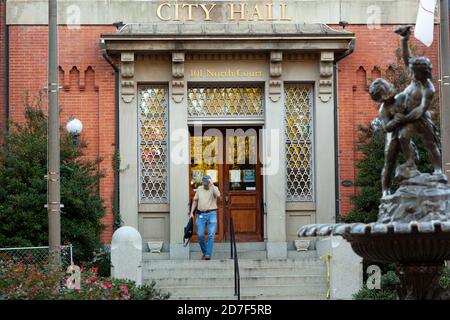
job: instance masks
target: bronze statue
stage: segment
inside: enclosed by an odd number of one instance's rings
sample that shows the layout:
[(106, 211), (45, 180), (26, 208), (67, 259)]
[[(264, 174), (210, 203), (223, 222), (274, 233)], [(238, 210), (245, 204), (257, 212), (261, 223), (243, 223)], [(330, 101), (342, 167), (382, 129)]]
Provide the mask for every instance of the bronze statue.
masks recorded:
[[(353, 251), (368, 261), (388, 263), (396, 262), (400, 284), (397, 288), (398, 299), (448, 299), (450, 294), (446, 294), (439, 284), (439, 278), (444, 266), (444, 261), (450, 258), (450, 186), (446, 175), (442, 173), (439, 136), (431, 118), (429, 110), (435, 90), (431, 80), (432, 66), (430, 60), (424, 57), (411, 57), (408, 45), (412, 27), (406, 26), (395, 30), (401, 37), (404, 61), (411, 77), (411, 82), (404, 91), (397, 93), (393, 85), (384, 79), (376, 79), (370, 87), (369, 92), (372, 99), (380, 103), (379, 117), (386, 134), (385, 161), (382, 176), (383, 195), (380, 201), (377, 221), (368, 224), (362, 223), (314, 224), (302, 226), (297, 233), (301, 237), (326, 236), (331, 235), (344, 237), (351, 244)], [(421, 139), (428, 153), (428, 157), (434, 168), (433, 174), (419, 172), (415, 166), (416, 148), (411, 138), (417, 137)], [(395, 169), (395, 174), (400, 186), (392, 195), (390, 191), (392, 176), (400, 150), (404, 155), (406, 161)]]
[(397, 94), (393, 85), (384, 79), (376, 79), (369, 88), (369, 93), (373, 100), (380, 103), (379, 117), (386, 132), (385, 162), (382, 174), (382, 184), (383, 198), (391, 194), (390, 186), (397, 156), (401, 149), (406, 161), (397, 168), (396, 176), (400, 179), (408, 179), (420, 174), (416, 167), (415, 160), (417, 151), (411, 139), (416, 136), (421, 138), (427, 151), (429, 159), (434, 168), (434, 174), (442, 174), (440, 140), (436, 128), (432, 121), (429, 109), (435, 90), (431, 79), (432, 75), (432, 65), (429, 59), (425, 57), (412, 57), (408, 45), (411, 33), (411, 26), (398, 28), (395, 32), (401, 36), (403, 59), (412, 79), (408, 87), (402, 92)]

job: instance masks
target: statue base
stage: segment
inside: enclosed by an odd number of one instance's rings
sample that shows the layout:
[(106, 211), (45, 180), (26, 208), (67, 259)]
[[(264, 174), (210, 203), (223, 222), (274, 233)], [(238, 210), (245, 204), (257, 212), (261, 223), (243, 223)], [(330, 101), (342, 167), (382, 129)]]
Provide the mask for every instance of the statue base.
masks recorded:
[(438, 283), (445, 264), (441, 263), (442, 264), (416, 264), (410, 265), (400, 264), (397, 268), (397, 274), (400, 280), (400, 284), (397, 289), (397, 295), (399, 300), (438, 300), (445, 299), (445, 293)]
[(443, 221), (450, 221), (450, 187), (447, 183), (447, 177), (443, 174), (432, 174), (420, 173), (400, 181), (400, 186), (395, 193), (381, 198), (379, 209), (378, 222), (385, 223), (395, 222), (408, 223), (414, 221), (420, 222)]

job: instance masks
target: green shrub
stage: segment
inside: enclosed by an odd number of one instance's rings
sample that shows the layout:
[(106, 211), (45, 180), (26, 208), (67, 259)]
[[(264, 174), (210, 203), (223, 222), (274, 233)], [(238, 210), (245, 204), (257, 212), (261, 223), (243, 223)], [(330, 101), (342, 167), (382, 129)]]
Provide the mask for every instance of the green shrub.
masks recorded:
[(0, 291), (3, 299), (15, 300), (20, 299), (36, 299), (40, 300), (45, 299), (57, 299), (59, 292), (60, 272), (30, 264), (18, 263), (8, 260), (0, 260)]
[(365, 286), (357, 293), (352, 297), (356, 300), (392, 300), (396, 299), (396, 287), (399, 283), (399, 279), (393, 270), (381, 275), (381, 289), (369, 289)]
[[(11, 123), (10, 133), (4, 137), (4, 143), (0, 148), (0, 247), (33, 246), (46, 246), (48, 242), (48, 222), (47, 211), (44, 207), (47, 201), (47, 180), (45, 179), (47, 162), (47, 118), (41, 107), (41, 99), (38, 97), (32, 101), (27, 98), (25, 104), (25, 123)], [(99, 237), (102, 227), (100, 220), (104, 214), (104, 208), (99, 193), (99, 182), (101, 175), (99, 168), (99, 160), (93, 161), (86, 158), (82, 150), (87, 146), (82, 142), (79, 147), (73, 146), (72, 141), (64, 129), (61, 129), (61, 201), (64, 206), (61, 210), (61, 235), (63, 244), (73, 243), (75, 261), (90, 260), (94, 251), (99, 245)]]
[(450, 290), (450, 267), (446, 267), (448, 268), (445, 268), (442, 274), (440, 279), (439, 284), (441, 288)]
[[(381, 275), (381, 289), (369, 289), (365, 286), (357, 293), (352, 296), (356, 300), (393, 300), (397, 299), (396, 287), (401, 283), (399, 279), (394, 270), (390, 270)], [(444, 269), (444, 270), (440, 278), (439, 283), (441, 290), (440, 294), (442, 299), (446, 299), (450, 298), (450, 268), (448, 267)], [(392, 268), (395, 266), (391, 263), (388, 268)]]
[(92, 269), (85, 269), (82, 271), (81, 284), (80, 289), (69, 289), (65, 286), (61, 287), (59, 299), (70, 300), (163, 300), (168, 298), (170, 294), (165, 294), (163, 293), (155, 287), (155, 282), (138, 286), (134, 281), (118, 279), (112, 279), (108, 277), (102, 277), (98, 275), (96, 267)]
[(379, 200), (381, 196), (381, 178), (380, 174), (384, 163), (384, 147), (385, 135), (382, 130), (374, 130), (370, 125), (366, 127), (360, 127), (360, 132), (358, 144), (358, 149), (364, 155), (356, 164), (358, 172), (355, 184), (358, 189), (358, 194), (352, 198), (353, 209), (347, 215), (342, 218), (343, 221), (349, 223), (357, 222), (368, 223), (376, 221), (378, 216), (378, 212)]
[(94, 267), (98, 268), (98, 274), (101, 276), (105, 277), (109, 277), (110, 276), (111, 266), (111, 255), (109, 247), (103, 246), (95, 251), (94, 252), (92, 260), (85, 262), (81, 263), (82, 266), (87, 269), (94, 268)]
[(69, 289), (65, 284), (70, 275), (58, 271), (52, 270), (46, 266), (38, 266), (31, 264), (25, 264), (10, 260), (4, 259), (0, 261), (0, 299), (15, 300), (158, 300), (167, 299), (169, 295), (162, 292), (156, 288), (154, 282), (148, 285), (137, 286), (135, 282), (127, 280), (114, 279), (97, 275), (98, 268), (84, 269), (82, 267), (80, 289)]

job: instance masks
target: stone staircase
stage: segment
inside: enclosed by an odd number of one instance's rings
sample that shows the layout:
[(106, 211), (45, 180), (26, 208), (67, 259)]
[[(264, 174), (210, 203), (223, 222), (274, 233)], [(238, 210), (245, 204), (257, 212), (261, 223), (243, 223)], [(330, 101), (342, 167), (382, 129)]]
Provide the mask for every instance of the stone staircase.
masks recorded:
[[(285, 300), (292, 299), (297, 300), (304, 299), (311, 300), (326, 299), (327, 283), (325, 262), (318, 258), (315, 250), (300, 252), (289, 250), (287, 259), (275, 260), (267, 260), (266, 255), (265, 243), (237, 243), (241, 281), (241, 300), (265, 299), (274, 300), (278, 299)], [(210, 261), (200, 260), (201, 252), (197, 243), (191, 245), (190, 260), (169, 260), (168, 253), (144, 253), (143, 270), (143, 283), (150, 283), (153, 279), (160, 289), (171, 294), (171, 299), (194, 299), (235, 300), (234, 291), (234, 262), (230, 258), (230, 243), (220, 243), (215, 245), (213, 257)]]

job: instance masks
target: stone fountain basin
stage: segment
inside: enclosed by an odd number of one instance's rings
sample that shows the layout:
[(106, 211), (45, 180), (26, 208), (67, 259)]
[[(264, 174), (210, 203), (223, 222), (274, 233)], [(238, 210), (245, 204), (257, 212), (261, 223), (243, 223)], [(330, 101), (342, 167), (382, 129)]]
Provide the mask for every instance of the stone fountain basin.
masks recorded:
[(403, 264), (412, 264), (416, 263), (425, 264), (430, 264), (441, 263), (445, 260), (450, 260), (450, 221), (439, 221), (421, 222), (414, 221), (407, 223), (392, 222), (390, 223), (378, 223), (364, 224), (360, 223), (348, 224), (316, 224), (303, 226), (298, 232), (299, 237), (324, 236), (330, 236), (334, 235), (344, 237), (351, 245), (354, 252), (365, 259), (376, 262), (389, 262), (396, 261)]

